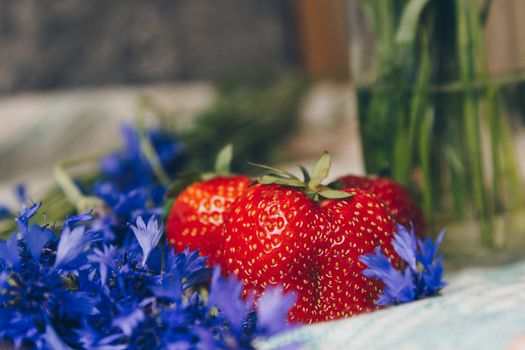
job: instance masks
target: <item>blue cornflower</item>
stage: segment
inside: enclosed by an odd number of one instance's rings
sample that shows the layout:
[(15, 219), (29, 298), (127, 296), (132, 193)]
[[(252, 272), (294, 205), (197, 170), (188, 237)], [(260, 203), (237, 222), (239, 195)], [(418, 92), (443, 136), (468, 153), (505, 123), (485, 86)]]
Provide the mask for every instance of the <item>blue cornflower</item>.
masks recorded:
[(22, 204), (26, 203), (28, 199), (27, 195), (27, 191), (25, 185), (22, 183), (20, 183), (15, 186), (15, 193), (16, 197), (20, 204)]
[(163, 229), (162, 224), (160, 226), (155, 216), (152, 216), (149, 220), (147, 226), (144, 222), (141, 216), (139, 216), (136, 221), (136, 225), (129, 225), (134, 234), (143, 252), (143, 256), (142, 265), (145, 266), (149, 256), (152, 251), (157, 245), (163, 233)]
[(258, 325), (257, 333), (266, 337), (274, 335), (281, 332), (289, 327), (287, 320), (288, 312), (294, 304), (297, 298), (297, 296), (293, 293), (285, 293), (281, 287), (274, 287), (266, 289), (258, 301), (256, 314)]
[(138, 307), (127, 314), (126, 314), (113, 319), (112, 325), (117, 327), (121, 329), (122, 333), (127, 336), (131, 336), (134, 330), (137, 326), (139, 324), (145, 319), (145, 315), (143, 310)]
[(41, 226), (36, 224), (32, 224), (28, 230), (23, 232), (21, 236), (25, 243), (28, 247), (31, 253), (35, 260), (39, 260), (41, 256), (42, 250), (47, 243), (54, 238), (54, 233), (50, 228)]
[(212, 269), (206, 267), (206, 258), (198, 255), (198, 251), (190, 252), (187, 247), (182, 253), (175, 254), (173, 250), (170, 246), (166, 245), (163, 250), (164, 260), (164, 270), (159, 274), (158, 284), (152, 287), (152, 291), (157, 298), (180, 304), (184, 298), (183, 292), (202, 283), (210, 279), (212, 273)]
[(220, 269), (216, 268), (213, 273), (210, 296), (208, 302), (209, 305), (217, 307), (229, 326), (231, 331), (235, 337), (241, 339), (242, 335), (242, 330), (244, 322), (253, 309), (250, 301), (246, 302), (241, 298), (243, 287), (242, 283), (238, 282), (234, 277), (222, 278), (220, 274)]
[[(92, 254), (88, 255), (87, 259), (92, 265), (93, 271), (98, 271), (101, 283), (105, 288), (108, 277), (108, 273), (112, 271), (118, 271), (117, 262), (119, 258), (120, 253), (116, 247), (112, 245), (103, 245), (102, 249), (94, 248)], [(97, 270), (96, 265), (99, 265)]]
[(397, 225), (398, 232), (394, 234), (393, 247), (399, 257), (405, 261), (407, 266), (401, 271), (395, 268), (392, 263), (381, 251), (381, 247), (376, 247), (374, 254), (367, 254), (360, 257), (360, 261), (368, 266), (363, 272), (366, 277), (380, 279), (384, 284), (384, 290), (375, 304), (379, 305), (387, 305), (398, 304), (412, 301), (437, 294), (438, 292), (448, 284), (442, 280), (444, 272), (442, 262), (442, 257), (437, 258), (437, 251), (444, 236), (443, 230), (434, 243), (431, 239), (427, 237), (424, 242), (417, 238), (414, 232), (413, 225), (409, 231), (403, 225)]
[(101, 250), (94, 249), (95, 254), (90, 255), (87, 259), (107, 267), (108, 282), (105, 289), (109, 298), (103, 297), (97, 308), (104, 311), (92, 317), (83, 329), (79, 331), (81, 342), (87, 347), (97, 349), (106, 346), (129, 349), (156, 348), (168, 348), (176, 342), (183, 341), (194, 345), (199, 342), (199, 338), (191, 329), (201, 322), (206, 322), (207, 317), (199, 298), (188, 297), (183, 292), (194, 285), (188, 285), (188, 279), (200, 266), (204, 268), (206, 259), (187, 253), (176, 254), (167, 247), (162, 251), (166, 256), (165, 269), (156, 276), (147, 269), (143, 269), (134, 257), (134, 252), (124, 252), (120, 249), (105, 247)]
[(127, 218), (133, 218), (134, 212), (145, 209), (148, 199), (147, 193), (143, 189), (139, 188), (133, 189), (129, 191), (122, 191), (109, 182), (97, 182), (94, 186), (94, 193), (103, 200), (111, 210), (112, 213), (118, 217)]
[[(54, 349), (84, 348), (106, 350), (158, 348), (174, 349), (185, 348), (208, 349), (253, 349), (255, 339), (267, 337), (287, 328), (286, 316), (295, 298), (279, 289), (268, 289), (256, 303), (250, 297), (246, 300), (241, 297), (242, 284), (233, 278), (223, 279), (217, 269), (213, 278), (210, 295), (206, 292), (213, 270), (207, 267), (206, 258), (189, 249), (177, 254), (163, 237), (164, 229), (160, 220), (166, 188), (157, 182), (152, 169), (142, 153), (138, 133), (130, 127), (124, 127), (126, 149), (108, 156), (101, 163), (102, 177), (93, 183), (92, 191), (107, 204), (106, 210), (93, 217), (90, 211), (69, 217), (61, 224), (41, 226), (30, 222), (40, 208), (41, 203), (23, 207), (17, 218), (18, 230), (6, 241), (0, 243), (0, 344), (17, 348)], [(146, 133), (164, 168), (171, 174), (179, 166), (178, 157), (182, 148), (178, 140), (159, 130), (153, 130)], [(427, 274), (425, 278), (431, 281), (437, 274)], [(20, 197), (25, 197), (24, 191), (20, 191)], [(423, 255), (428, 256), (427, 246)], [(13, 215), (5, 209), (6, 215)]]
[(190, 251), (188, 247), (180, 254), (174, 254), (173, 250), (170, 246), (166, 246), (165, 251), (166, 258), (165, 261), (165, 273), (161, 276), (164, 278), (177, 274), (183, 278), (184, 282), (184, 288), (187, 288), (203, 282), (209, 279), (212, 274), (212, 269), (206, 267), (207, 258), (200, 256), (198, 250)]
[(0, 271), (2, 271), (2, 265), (4, 265), (4, 269), (8, 265), (12, 265), (17, 263), (19, 258), (17, 250), (17, 234), (12, 234), (8, 240), (4, 241), (0, 241)]
[(137, 302), (152, 296), (151, 289), (158, 283), (159, 277), (147, 266), (143, 266), (141, 262), (143, 259), (142, 255), (134, 248), (127, 247), (121, 248), (114, 246), (103, 244), (101, 246), (94, 248), (87, 257), (88, 265), (87, 276), (90, 283), (86, 282), (87, 288), (95, 287), (99, 293), (101, 291), (110, 298), (117, 301), (124, 300)]
[(45, 332), (44, 337), (46, 344), (49, 349), (58, 350), (71, 350), (71, 348), (63, 342), (63, 341), (57, 333), (52, 325), (48, 324), (46, 327), (46, 331)]
[(22, 234), (28, 230), (28, 224), (30, 219), (35, 215), (42, 205), (42, 202), (38, 203), (33, 202), (31, 207), (29, 208), (28, 208), (24, 205), (23, 204), (22, 209), (17, 218), (15, 219), (18, 224), (18, 229)]
[(85, 223), (93, 220), (93, 216), (90, 214), (94, 211), (91, 210), (84, 212), (77, 215), (73, 215), (68, 217), (64, 222), (64, 226), (72, 227), (78, 223)]
[(244, 285), (233, 277), (221, 278), (219, 267), (214, 269), (210, 294), (207, 307), (216, 307), (219, 312), (219, 317), (223, 319), (224, 325), (229, 331), (221, 334), (221, 340), (223, 344), (228, 344), (233, 348), (251, 349), (256, 338), (265, 338), (286, 330), (289, 328), (286, 318), (290, 309), (296, 300), (296, 296), (292, 293), (284, 294), (280, 287), (267, 289), (259, 299), (255, 309), (252, 297), (245, 300), (240, 296)]
[(18, 268), (3, 274), (5, 278), (0, 279), (0, 288), (2, 295), (0, 302), (0, 313), (10, 315), (5, 327), (0, 327), (0, 339), (9, 339), (15, 343), (28, 342), (38, 343), (44, 340), (47, 327), (51, 326), (51, 319), (71, 325), (75, 325), (75, 320), (85, 315), (96, 312), (94, 299), (85, 292), (73, 292), (67, 291), (63, 276), (55, 273), (47, 268), (37, 268), (33, 265), (30, 267), (20, 264)]
[[(124, 150), (113, 153), (103, 158), (100, 164), (100, 168), (102, 172), (119, 190), (128, 191), (137, 188), (144, 188), (148, 187), (154, 183), (154, 177), (153, 172), (142, 151), (138, 131), (130, 125), (124, 125), (122, 128), (122, 134), (124, 141)], [(159, 129), (155, 129), (147, 131), (146, 136), (157, 154), (162, 165), (169, 173), (173, 174), (177, 169), (179, 164), (178, 159), (182, 152), (182, 147), (180, 143), (174, 136)]]
[[(77, 320), (97, 312), (95, 299), (91, 293), (77, 289), (79, 276), (69, 272), (62, 272), (47, 263), (47, 249), (56, 250), (57, 260), (53, 266), (63, 268), (65, 265), (79, 270), (80, 266), (73, 263), (78, 260), (75, 255), (80, 256), (90, 240), (78, 233), (85, 231), (80, 227), (70, 232), (67, 227), (56, 246), (52, 229), (34, 224), (29, 225), (29, 219), (38, 212), (39, 205), (33, 205), (30, 209), (24, 208), (17, 219), (22, 231), (19, 235), (14, 235), (6, 242), (0, 242), (0, 250), (5, 265), (0, 275), (0, 314), (8, 316), (0, 318), (0, 341), (7, 341), (17, 347), (24, 347), (69, 349), (64, 340), (74, 337), (72, 330)], [(57, 326), (62, 329), (60, 337), (57, 332)], [(74, 243), (79, 240), (83, 243)]]
[(176, 172), (180, 167), (180, 163), (179, 159), (183, 151), (183, 147), (181, 143), (173, 137), (173, 135), (168, 133), (161, 129), (150, 129), (147, 134), (164, 168), (168, 173), (172, 174)]
[(144, 186), (151, 182), (152, 178), (152, 172), (146, 160), (141, 151), (138, 132), (130, 125), (124, 124), (121, 130), (124, 141), (124, 149), (120, 151), (111, 154), (103, 158), (100, 164), (100, 169), (105, 176), (121, 190), (129, 190), (135, 188)]
[(72, 229), (66, 225), (61, 234), (56, 253), (56, 258), (54, 268), (65, 268), (77, 262), (84, 257), (87, 249), (89, 247), (95, 242), (100, 240), (100, 232), (87, 230), (83, 226), (79, 226)]
[[(105, 238), (114, 244), (121, 245), (127, 240), (127, 223), (136, 221), (139, 215), (146, 221), (153, 215), (161, 216), (163, 212), (164, 196), (167, 188), (159, 184), (152, 168), (145, 156), (141, 146), (141, 141), (138, 131), (130, 125), (123, 125), (122, 132), (124, 143), (124, 149), (110, 154), (102, 159), (99, 165), (102, 177), (93, 183), (92, 191), (95, 195), (103, 200), (110, 210), (108, 214), (96, 219), (97, 229), (101, 230)], [(173, 135), (159, 129), (148, 130), (145, 134), (157, 155), (162, 167), (170, 174), (174, 174), (180, 166), (179, 160), (182, 150), (181, 144)]]
[(153, 275), (149, 270), (142, 267), (142, 265), (138, 259), (134, 259), (132, 254), (124, 253), (122, 260), (117, 263), (117, 270), (110, 274), (109, 287), (111, 297), (116, 300), (132, 300), (139, 301), (152, 296), (151, 288), (157, 283), (157, 276)]
[(136, 222), (138, 216), (142, 216), (146, 221), (153, 215), (159, 216), (162, 215), (162, 206), (149, 206), (156, 203), (151, 198), (149, 192), (142, 188), (134, 189), (128, 192), (122, 192), (110, 182), (97, 182), (94, 186), (94, 191), (97, 196), (104, 200), (110, 211), (107, 215), (97, 218), (94, 224), (98, 230), (102, 231), (106, 240), (116, 244), (121, 245), (126, 241), (129, 230), (126, 223)]

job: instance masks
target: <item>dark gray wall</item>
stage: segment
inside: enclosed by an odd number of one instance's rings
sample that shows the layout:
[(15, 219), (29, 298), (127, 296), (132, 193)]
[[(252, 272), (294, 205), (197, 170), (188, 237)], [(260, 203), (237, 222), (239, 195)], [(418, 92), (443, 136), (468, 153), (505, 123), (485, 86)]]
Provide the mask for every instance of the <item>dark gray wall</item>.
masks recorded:
[(159, 82), (178, 80), (218, 78), (225, 76), (250, 77), (273, 72), (296, 62), (295, 34), (290, 0), (36, 0), (0, 0), (0, 93), (24, 90), (47, 89), (75, 86)]

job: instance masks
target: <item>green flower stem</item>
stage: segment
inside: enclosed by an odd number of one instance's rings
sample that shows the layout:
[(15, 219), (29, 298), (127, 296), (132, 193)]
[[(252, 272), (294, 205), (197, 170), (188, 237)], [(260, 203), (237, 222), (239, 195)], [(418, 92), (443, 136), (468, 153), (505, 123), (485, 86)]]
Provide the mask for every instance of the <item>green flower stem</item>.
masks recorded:
[[(519, 85), (525, 81), (525, 69), (518, 69), (490, 76), (488, 80), (477, 78), (471, 81), (471, 86), (474, 91), (484, 91), (489, 83), (496, 89), (500, 87)], [(462, 81), (457, 81), (453, 81), (437, 84), (431, 84), (426, 88), (430, 94), (449, 94), (460, 93), (464, 90)], [(370, 92), (372, 91), (386, 93), (390, 91), (395, 91), (398, 87), (398, 85), (394, 85), (387, 82), (379, 82), (371, 84), (363, 83), (355, 87), (361, 91)], [(419, 89), (415, 86), (408, 86), (406, 88), (409, 93)]]
[[(432, 71), (430, 56), (430, 52), (429, 39), (427, 34), (425, 34), (422, 41), (420, 53), (421, 57), (421, 64), (417, 86), (421, 92), (414, 92), (417, 98), (413, 98), (411, 109), (411, 115), (409, 131), (409, 140), (410, 144), (418, 148), (419, 161), (421, 166), (422, 182), (422, 187), (425, 194), (422, 200), (423, 210), (427, 218), (432, 219), (433, 205), (433, 187), (432, 189), (433, 175), (431, 165), (432, 154), (431, 153), (434, 110), (429, 105), (429, 100), (428, 87), (430, 82)], [(414, 164), (410, 164), (410, 168), (406, 170), (408, 174)], [(406, 153), (411, 153), (409, 148)], [(416, 143), (419, 136), (419, 144)]]
[(434, 120), (434, 115), (433, 110), (429, 109), (423, 113), (423, 119), (420, 125), (419, 136), (419, 156), (421, 161), (422, 183), (422, 187), (425, 194), (422, 199), (422, 207), (426, 217), (428, 219), (431, 227), (433, 223), (433, 215), (432, 217), (433, 209), (433, 179), (431, 165), (432, 153), (431, 155), (432, 137), (432, 131)]
[(150, 165), (155, 175), (161, 184), (167, 187), (171, 183), (170, 179), (161, 162), (154, 148), (146, 134), (145, 122), (144, 121), (145, 117), (145, 113), (148, 109), (150, 104), (146, 98), (141, 98), (138, 103), (138, 110), (136, 120), (136, 125), (139, 138), (139, 142), (141, 150), (145, 157), (147, 161)]
[(466, 213), (473, 213), (480, 222), (480, 238), (485, 246), (494, 248), (496, 243), (492, 233), (495, 215), (505, 210), (514, 209), (523, 205), (522, 187), (509, 118), (504, 113), (500, 93), (501, 89), (525, 82), (525, 68), (496, 75), (489, 75), (484, 37), (485, 24), (492, 1), (458, 0), (361, 0), (362, 8), (369, 21), (374, 38), (374, 58), (366, 71), (371, 77), (368, 82), (357, 82), (360, 123), (366, 155), (365, 159), (368, 172), (390, 172), (393, 178), (413, 189), (420, 190), (422, 205), (429, 222), (443, 214), (462, 219)]
[(95, 213), (101, 211), (105, 211), (105, 204), (100, 198), (93, 196), (85, 196), (81, 191), (73, 179), (68, 173), (68, 169), (81, 164), (98, 159), (99, 159), (102, 154), (95, 154), (93, 155), (85, 156), (62, 161), (56, 164), (54, 168), (54, 176), (55, 180), (66, 196), (69, 202), (74, 205), (78, 212), (82, 212), (93, 209)]
[(458, 49), (460, 76), (464, 86), (463, 102), (464, 126), (466, 148), (468, 152), (468, 159), (470, 166), (471, 185), (474, 205), (477, 211), (481, 221), (481, 234), (482, 242), (487, 246), (491, 247), (493, 244), (493, 240), (491, 228), (491, 217), (488, 208), (488, 198), (484, 182), (485, 177), (483, 172), (480, 127), (481, 127), (477, 93), (473, 89), (471, 83), (477, 75), (478, 71), (476, 65), (475, 53), (474, 47), (478, 39), (476, 37), (479, 33), (476, 28), (474, 15), (479, 16), (479, 12), (477, 8), (477, 4), (469, 0), (456, 0)]

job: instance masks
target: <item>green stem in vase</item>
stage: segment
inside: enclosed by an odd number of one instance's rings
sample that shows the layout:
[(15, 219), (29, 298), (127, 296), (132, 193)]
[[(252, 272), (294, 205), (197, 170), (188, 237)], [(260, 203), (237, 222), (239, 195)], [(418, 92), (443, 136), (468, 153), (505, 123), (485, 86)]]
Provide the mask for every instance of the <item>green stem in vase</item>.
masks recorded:
[(474, 2), (474, 7), (471, 0), (456, 0), (457, 20), (458, 53), (459, 63), (460, 77), (464, 87), (463, 100), (463, 111), (465, 139), (467, 154), (467, 160), (469, 163), (473, 204), (480, 219), (482, 242), (490, 248), (493, 244), (493, 239), (491, 229), (491, 217), (489, 211), (488, 204), (489, 198), (487, 194), (484, 182), (483, 159), (480, 131), (481, 127), (478, 95), (471, 83), (476, 79), (477, 71), (474, 46), (475, 46), (477, 32), (473, 16), (480, 14)]

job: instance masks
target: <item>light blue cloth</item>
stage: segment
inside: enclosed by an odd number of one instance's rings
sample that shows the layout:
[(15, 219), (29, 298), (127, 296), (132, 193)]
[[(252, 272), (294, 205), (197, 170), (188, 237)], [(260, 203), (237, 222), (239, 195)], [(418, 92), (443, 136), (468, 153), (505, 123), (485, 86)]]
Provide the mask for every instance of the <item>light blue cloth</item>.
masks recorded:
[(352, 318), (302, 327), (276, 337), (260, 345), (259, 349), (279, 349), (287, 345), (297, 342), (301, 343), (300, 349), (474, 349), (507, 349), (511, 343), (521, 336), (525, 336), (525, 261), (503, 267), (465, 270), (446, 278), (449, 284), (440, 296), (398, 306)]

